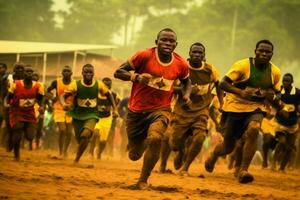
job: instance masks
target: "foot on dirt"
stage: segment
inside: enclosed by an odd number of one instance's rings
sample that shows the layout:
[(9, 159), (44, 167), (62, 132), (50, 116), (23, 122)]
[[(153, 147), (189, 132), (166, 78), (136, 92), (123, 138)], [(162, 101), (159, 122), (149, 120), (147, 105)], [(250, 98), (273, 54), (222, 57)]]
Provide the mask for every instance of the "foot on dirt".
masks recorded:
[(240, 168), (239, 167), (235, 167), (234, 170), (233, 174), (235, 178), (236, 177), (237, 178), (239, 174), (240, 170)]
[(148, 184), (145, 182), (137, 182), (136, 185), (136, 189), (141, 190), (149, 190), (150, 189)]
[(173, 171), (170, 169), (161, 169), (160, 168), (159, 173), (166, 174), (173, 174)]
[(264, 168), (268, 168), (268, 163), (267, 162), (263, 162), (262, 166), (263, 170)]
[(206, 171), (211, 173), (212, 171), (213, 173), (215, 162), (212, 156), (212, 154), (205, 162), (205, 167)]
[(183, 153), (179, 152), (178, 152), (174, 160), (174, 168), (177, 170), (179, 170), (181, 167), (183, 163)]
[(184, 170), (180, 170), (179, 173), (180, 176), (190, 176), (188, 172), (189, 171)]
[(253, 181), (254, 179), (253, 175), (252, 175), (248, 172), (244, 170), (242, 172), (241, 170), (238, 176), (238, 179), (239, 183), (248, 183)]

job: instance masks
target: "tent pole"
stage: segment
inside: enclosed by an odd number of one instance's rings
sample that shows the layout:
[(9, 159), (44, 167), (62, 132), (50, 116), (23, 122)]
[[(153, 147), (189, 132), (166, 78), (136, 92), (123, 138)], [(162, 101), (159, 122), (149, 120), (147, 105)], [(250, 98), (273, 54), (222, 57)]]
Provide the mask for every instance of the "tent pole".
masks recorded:
[(46, 74), (47, 60), (47, 53), (43, 53), (43, 73), (42, 80), (45, 85), (46, 78)]
[(77, 51), (74, 51), (73, 64), (72, 69), (74, 75), (75, 73), (76, 67), (77, 55)]
[(18, 52), (16, 55), (16, 62), (20, 62), (20, 54)]

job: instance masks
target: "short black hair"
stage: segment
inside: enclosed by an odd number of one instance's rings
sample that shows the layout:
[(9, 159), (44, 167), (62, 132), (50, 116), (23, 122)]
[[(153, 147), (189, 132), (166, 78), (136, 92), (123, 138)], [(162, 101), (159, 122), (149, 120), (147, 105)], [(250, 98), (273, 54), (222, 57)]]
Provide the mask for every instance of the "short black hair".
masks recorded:
[(265, 43), (263, 44), (268, 44), (272, 46), (272, 51), (274, 48), (273, 43), (270, 41), (266, 39), (265, 39), (258, 41), (256, 44), (256, 48), (254, 49), (257, 49), (260, 44)]
[(67, 68), (71, 69), (72, 68), (68, 65), (64, 65), (66, 66), (63, 66), (63, 68)]
[(13, 67), (14, 70), (16, 68), (19, 67), (25, 68), (25, 67), (24, 63), (18, 62), (16, 62)]
[(173, 32), (177, 37), (177, 35), (173, 29), (169, 28), (165, 28), (161, 30), (160, 30), (157, 35), (157, 39), (158, 39), (162, 31), (163, 32)]
[(83, 65), (82, 69), (87, 68), (94, 68), (94, 66), (93, 65), (88, 63), (88, 64)]
[(0, 66), (6, 69), (7, 69), (7, 65), (4, 63), (0, 63)]
[(202, 43), (198, 42), (193, 43), (190, 47), (190, 52), (193, 46), (199, 46), (203, 47), (203, 48), (205, 52), (205, 47)]
[(105, 77), (101, 80), (104, 81), (108, 81), (112, 82), (112, 79), (108, 77)]
[(291, 73), (287, 73), (283, 75), (285, 76), (289, 76), (292, 80), (293, 82), (293, 75)]

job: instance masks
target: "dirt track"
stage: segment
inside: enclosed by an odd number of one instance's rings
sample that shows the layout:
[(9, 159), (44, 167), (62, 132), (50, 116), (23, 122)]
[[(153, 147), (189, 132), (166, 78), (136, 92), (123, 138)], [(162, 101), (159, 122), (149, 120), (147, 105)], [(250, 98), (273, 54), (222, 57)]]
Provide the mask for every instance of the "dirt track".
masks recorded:
[[(21, 153), (21, 157), (22, 161), (18, 163), (13, 160), (12, 153), (7, 153), (2, 147), (0, 150), (0, 199), (112, 199), (116, 200), (121, 199), (159, 200), (182, 199), (285, 199), (300, 199), (300, 171), (296, 170), (285, 173), (273, 172), (267, 169), (263, 170), (257, 166), (251, 167), (251, 171), (255, 176), (255, 182), (247, 185), (239, 184), (224, 164), (219, 164), (213, 174), (209, 174), (204, 172), (203, 164), (193, 164), (191, 168), (191, 177), (183, 177), (176, 174), (161, 174), (154, 172), (150, 178), (151, 189), (147, 190), (133, 190), (130, 186), (134, 184), (138, 178), (141, 162), (132, 162), (126, 159), (122, 161), (118, 160), (108, 160), (105, 156), (103, 161), (90, 160), (87, 156), (83, 158), (80, 166), (73, 166), (71, 157), (65, 160), (57, 159), (54, 152), (38, 151), (29, 152), (25, 150)], [(206, 178), (198, 177), (202, 173)]]

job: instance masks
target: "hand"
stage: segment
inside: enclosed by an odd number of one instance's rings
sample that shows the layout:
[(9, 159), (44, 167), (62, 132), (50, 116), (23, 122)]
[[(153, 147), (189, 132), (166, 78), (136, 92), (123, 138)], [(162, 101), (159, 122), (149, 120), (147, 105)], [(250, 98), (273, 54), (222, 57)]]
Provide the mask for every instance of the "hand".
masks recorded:
[(192, 90), (191, 93), (196, 94), (199, 92), (199, 88), (196, 86), (192, 86)]
[(243, 98), (244, 99), (248, 100), (252, 100), (253, 98), (253, 91), (245, 90), (241, 90), (239, 94), (239, 96)]
[(119, 116), (118, 111), (114, 109), (112, 112), (113, 119), (114, 118), (120, 117)]
[(71, 106), (73, 105), (70, 104), (64, 104), (63, 106), (63, 110), (68, 111), (72, 110), (71, 109)]
[(286, 119), (290, 118), (289, 117), (289, 112), (285, 111), (287, 110), (282, 109), (278, 111), (278, 115), (283, 118)]
[(41, 116), (42, 115), (43, 115), (45, 111), (45, 106), (40, 106), (38, 110)]
[(183, 98), (184, 104), (185, 106), (189, 106), (192, 102), (189, 96), (190, 95), (184, 95)]
[(147, 73), (142, 73), (144, 74), (139, 74), (136, 79), (137, 81), (138, 82), (142, 84), (147, 85), (151, 79), (152, 77), (153, 76)]
[(266, 97), (265, 98), (265, 101), (269, 102), (273, 102), (276, 98), (275, 94), (273, 90), (266, 90), (268, 91), (264, 91), (262, 92), (262, 96)]

